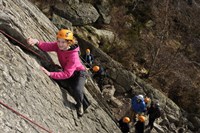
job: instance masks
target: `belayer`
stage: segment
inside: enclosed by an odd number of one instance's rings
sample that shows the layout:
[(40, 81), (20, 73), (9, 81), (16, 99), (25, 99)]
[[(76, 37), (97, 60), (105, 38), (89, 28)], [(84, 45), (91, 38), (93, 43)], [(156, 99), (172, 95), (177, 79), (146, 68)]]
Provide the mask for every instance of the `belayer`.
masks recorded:
[(84, 103), (86, 102), (84, 94), (84, 87), (86, 79), (86, 70), (79, 57), (79, 53), (78, 53), (80, 49), (75, 38), (70, 30), (66, 29), (61, 29), (57, 34), (57, 41), (53, 42), (46, 42), (38, 41), (37, 39), (29, 38), (27, 39), (27, 43), (31, 45), (32, 46), (37, 45), (39, 49), (40, 49), (47, 52), (56, 52), (60, 64), (62, 68), (62, 71), (56, 72), (50, 72), (43, 67), (41, 67), (41, 68), (45, 74), (49, 76), (49, 77), (58, 81), (62, 81), (64, 80), (70, 87), (70, 94), (72, 95), (76, 102), (77, 112), (79, 116), (82, 116), (84, 113), (83, 105), (88, 106), (89, 106), (89, 103)]

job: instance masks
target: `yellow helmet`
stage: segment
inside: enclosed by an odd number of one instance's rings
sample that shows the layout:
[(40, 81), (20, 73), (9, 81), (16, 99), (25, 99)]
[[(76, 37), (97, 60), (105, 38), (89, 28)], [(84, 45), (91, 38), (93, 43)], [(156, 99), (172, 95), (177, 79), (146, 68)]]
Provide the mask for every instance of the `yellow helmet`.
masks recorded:
[(145, 118), (146, 120), (145, 116), (141, 115), (140, 116), (139, 114), (138, 119), (140, 122), (145, 122)]
[(123, 120), (124, 123), (129, 123), (130, 122), (130, 118), (128, 117), (124, 117)]
[(57, 34), (57, 38), (63, 38), (61, 39), (72, 40), (70, 41), (74, 40), (73, 33), (69, 30), (65, 29), (61, 29)]
[(94, 72), (98, 72), (100, 68), (99, 66), (94, 66), (93, 69)]
[(89, 53), (90, 51), (90, 49), (86, 49), (86, 52)]

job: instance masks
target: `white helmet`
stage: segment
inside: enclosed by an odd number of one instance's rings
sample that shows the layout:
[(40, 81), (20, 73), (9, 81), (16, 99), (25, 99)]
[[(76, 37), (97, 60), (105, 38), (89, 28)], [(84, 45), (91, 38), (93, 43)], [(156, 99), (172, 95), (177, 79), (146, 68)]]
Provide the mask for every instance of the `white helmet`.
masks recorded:
[(143, 100), (144, 100), (144, 96), (140, 94), (140, 95), (137, 96), (138, 99)]

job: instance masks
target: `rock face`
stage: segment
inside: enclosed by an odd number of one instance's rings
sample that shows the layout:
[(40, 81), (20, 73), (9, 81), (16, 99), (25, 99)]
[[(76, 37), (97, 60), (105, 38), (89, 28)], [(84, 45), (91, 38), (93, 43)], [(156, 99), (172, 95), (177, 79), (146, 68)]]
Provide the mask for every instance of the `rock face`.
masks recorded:
[[(120, 132), (119, 128), (111, 118), (99, 105), (92, 97), (86, 89), (86, 94), (91, 103), (91, 105), (84, 116), (78, 119), (74, 105), (73, 106), (74, 101), (72, 97), (68, 95), (67, 99), (63, 99), (63, 96), (66, 91), (63, 92), (57, 84), (42, 73), (40, 69), (41, 58), (37, 57), (35, 58), (29, 50), (25, 50), (23, 46), (21, 48), (16, 45), (22, 46), (0, 32), (0, 87), (0, 91), (1, 103), (3, 103), (14, 109), (43, 127), (53, 132), (62, 133), (71, 132), (69, 133), (86, 132), (90, 133), (99, 132), (110, 132), (108, 133)], [(40, 11), (27, 0), (14, 1), (8, 0), (0, 3), (3, 10), (0, 11), (0, 27), (1, 31), (4, 31), (24, 44), (28, 47), (25, 42), (25, 39), (30, 36), (48, 41), (54, 40), (57, 29)], [(25, 120), (2, 105), (0, 105), (0, 132), (4, 133), (19, 132), (30, 133), (47, 132), (37, 126)], [(63, 101), (68, 101), (64, 107)], [(41, 52), (41, 56), (48, 56)]]
[[(109, 133), (118, 133), (120, 131), (116, 124), (116, 120), (114, 116), (110, 111), (111, 106), (109, 106), (102, 96), (98, 87), (94, 83), (90, 76), (86, 85), (86, 95), (91, 103), (91, 105), (84, 116), (78, 119), (74, 105), (74, 101), (72, 97), (52, 80), (43, 73), (40, 69), (41, 64), (47, 67), (51, 65), (51, 59), (57, 63), (57, 60), (54, 54), (47, 54), (35, 48), (31, 48), (26, 45), (26, 40), (29, 36), (46, 41), (54, 41), (56, 32), (58, 31), (57, 27), (36, 7), (33, 4), (26, 0), (13, 1), (9, 0), (7, 1), (0, 1), (0, 6), (2, 10), (0, 12), (0, 30), (12, 36), (25, 45), (23, 46), (4, 34), (0, 33), (0, 89), (1, 103), (4, 103), (34, 121), (41, 126), (53, 132), (60, 133), (71, 132), (69, 133), (85, 132), (92, 133), (96, 132)], [(187, 114), (180, 109), (176, 104), (159, 91), (143, 81), (130, 71), (125, 70), (123, 66), (114, 60), (98, 48), (79, 36), (78, 39), (82, 53), (87, 48), (91, 49), (95, 56), (95, 60), (108, 68), (109, 77), (112, 81), (117, 93), (123, 95), (131, 92), (129, 95), (130, 97), (136, 94), (142, 94), (147, 95), (151, 94), (151, 98), (154, 99), (159, 100), (163, 111), (163, 115), (156, 123), (154, 132), (175, 132), (180, 129), (186, 130), (190, 132), (187, 127), (194, 130), (198, 130), (198, 124), (188, 123)], [(55, 22), (58, 24), (64, 22), (68, 27), (73, 28), (72, 25), (83, 25), (95, 22), (99, 16), (95, 9), (90, 4), (86, 4), (90, 13), (85, 16), (86, 9), (83, 10), (83, 4), (85, 8), (85, 3), (81, 3), (77, 0), (75, 5), (68, 3), (74, 3), (71, 1), (64, 3), (69, 4), (66, 9), (55, 6), (60, 10), (54, 14), (54, 18), (59, 21)], [(11, 111), (1, 104), (0, 107), (0, 131), (8, 133), (13, 132), (29, 132), (33, 133), (38, 132), (47, 132), (37, 126), (23, 119)], [(113, 43), (114, 35), (112, 32), (100, 31), (95, 29), (90, 32), (95, 32), (96, 38), (103, 42)], [(121, 109), (121, 102), (117, 95), (114, 103), (118, 107), (115, 111), (127, 111)], [(78, 16), (74, 16), (74, 14), (68, 14), (66, 22), (63, 15), (69, 12), (68, 11), (77, 12)], [(192, 119), (194, 123), (199, 123), (199, 118)], [(128, 106), (124, 105), (122, 107), (127, 109)], [(115, 103), (117, 98), (119, 101)], [(33, 51), (38, 53), (36, 55)], [(60, 0), (56, 2), (61, 2)]]
[[(163, 110), (163, 113), (162, 118), (160, 118), (156, 123), (160, 125), (154, 128), (157, 132), (161, 131), (164, 132), (175, 132), (176, 129), (184, 127), (182, 128), (186, 131), (185, 127), (187, 127), (188, 120), (186, 119), (187, 115), (184, 111), (183, 113), (180, 108), (171, 100), (159, 91), (154, 88), (150, 85), (146, 83), (131, 72), (124, 69), (122, 65), (115, 61), (110, 57), (102, 51), (89, 43), (88, 43), (83, 40), (79, 40), (79, 42), (84, 49), (88, 47), (93, 50), (93, 53), (95, 53), (96, 60), (99, 60), (104, 67), (107, 67), (108, 71), (109, 78), (112, 79), (117, 93), (120, 94), (124, 95), (124, 97), (128, 97), (125, 95), (133, 96), (139, 94), (147, 95), (147, 96), (151, 97), (151, 99), (155, 100), (159, 100), (159, 102)], [(124, 104), (122, 107), (118, 106), (118, 108), (113, 108), (113, 109), (116, 114), (116, 118), (121, 111), (122, 117), (129, 108), (130, 106), (130, 101), (129, 104), (125, 104), (126, 102), (130, 100), (131, 99), (126, 98)], [(96, 100), (97, 99), (101, 99), (101, 97), (100, 92), (96, 91), (95, 93), (97, 96)], [(91, 85), (87, 87), (91, 87)], [(190, 132), (189, 129), (188, 132)], [(170, 127), (172, 126), (173, 128)]]
[(90, 24), (94, 22), (98, 19), (99, 15), (99, 13), (97, 11), (91, 4), (87, 3), (82, 3), (69, 6), (68, 4), (58, 3), (60, 4), (56, 4), (54, 8), (55, 13), (67, 19), (73, 23), (73, 25), (83, 25)]

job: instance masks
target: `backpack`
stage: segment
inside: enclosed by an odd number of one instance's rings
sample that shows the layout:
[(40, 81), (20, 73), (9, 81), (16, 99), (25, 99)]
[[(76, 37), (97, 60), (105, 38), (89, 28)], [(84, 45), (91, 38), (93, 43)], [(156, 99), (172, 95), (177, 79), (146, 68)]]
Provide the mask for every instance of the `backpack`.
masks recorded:
[(139, 103), (137, 100), (138, 99), (136, 95), (135, 97), (132, 98), (131, 103), (132, 109), (133, 109), (135, 113), (141, 113), (145, 111), (146, 109), (146, 105), (144, 101), (142, 99)]

